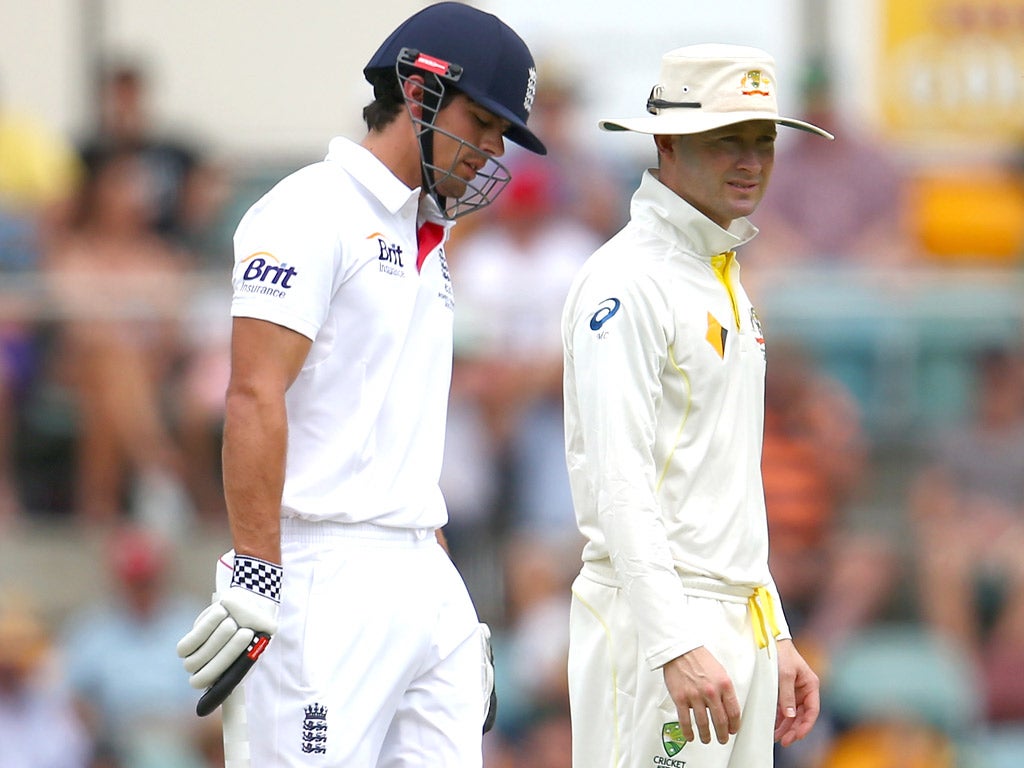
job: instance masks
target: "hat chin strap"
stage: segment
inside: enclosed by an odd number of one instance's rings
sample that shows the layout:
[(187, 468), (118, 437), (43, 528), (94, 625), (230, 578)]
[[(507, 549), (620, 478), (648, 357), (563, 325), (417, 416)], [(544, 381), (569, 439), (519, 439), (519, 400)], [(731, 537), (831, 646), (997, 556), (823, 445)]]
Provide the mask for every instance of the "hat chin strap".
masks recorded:
[[(422, 186), (435, 200), (443, 216), (450, 221), (491, 204), (511, 180), (511, 174), (504, 165), (475, 145), (434, 125), (446, 91), (443, 79), (435, 74), (416, 70), (424, 80), (420, 86), (423, 97), (418, 100), (406, 96), (405, 103), (418, 140), (420, 157)], [(467, 182), (455, 174), (455, 170), (465, 151), (486, 157), (487, 161), (473, 179)], [(450, 165), (446, 169), (434, 163), (434, 140), (436, 134), (441, 134), (459, 145)], [(439, 192), (439, 185), (449, 178), (455, 178), (466, 186), (466, 191), (461, 197), (451, 200)], [(400, 83), (404, 86), (411, 76), (411, 72), (400, 65), (396, 68)], [(418, 104), (421, 117), (417, 117), (412, 108)]]

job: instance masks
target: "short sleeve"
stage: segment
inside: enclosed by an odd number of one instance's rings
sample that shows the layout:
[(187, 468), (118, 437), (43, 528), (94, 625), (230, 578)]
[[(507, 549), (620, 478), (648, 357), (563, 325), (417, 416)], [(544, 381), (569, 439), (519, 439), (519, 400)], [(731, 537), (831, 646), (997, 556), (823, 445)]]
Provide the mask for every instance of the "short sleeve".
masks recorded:
[(337, 216), (324, 209), (323, 200), (310, 185), (294, 183), (274, 190), (249, 211), (239, 225), (234, 238), (235, 262), (232, 278), (233, 294), (231, 313), (233, 317), (249, 317), (266, 320), (294, 330), (314, 340), (328, 313), (331, 297), (335, 292), (343, 254)]

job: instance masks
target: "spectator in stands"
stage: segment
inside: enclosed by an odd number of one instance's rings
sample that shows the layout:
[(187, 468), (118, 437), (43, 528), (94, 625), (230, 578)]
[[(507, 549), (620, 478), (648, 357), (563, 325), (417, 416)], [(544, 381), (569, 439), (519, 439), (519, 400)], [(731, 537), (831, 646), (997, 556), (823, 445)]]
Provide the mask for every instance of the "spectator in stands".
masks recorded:
[(21, 488), (16, 480), (14, 455), (18, 412), (35, 371), (36, 343), (31, 286), (17, 281), (30, 279), (35, 275), (39, 260), (40, 242), (38, 223), (33, 217), (0, 204), (0, 274), (8, 291), (3, 295), (3, 311), (0, 315), (0, 527), (17, 522), (22, 516)]
[(150, 223), (163, 236), (177, 243), (194, 247), (202, 243), (204, 234), (225, 202), (228, 190), (224, 173), (207, 159), (192, 142), (175, 136), (153, 124), (150, 108), (150, 82), (143, 67), (134, 62), (118, 62), (110, 65), (103, 74), (98, 95), (99, 121), (94, 132), (81, 143), (80, 154), (88, 170), (95, 170), (109, 155), (130, 151), (136, 153), (152, 181), (148, 190)]
[(173, 651), (182, 627), (189, 626), (201, 604), (174, 591), (173, 581), (174, 554), (171, 544), (159, 535), (139, 526), (123, 525), (110, 535), (106, 552), (111, 587), (108, 601), (85, 606), (66, 625), (62, 643), (69, 684), (97, 742), (109, 745), (125, 765), (140, 768), (150, 765), (186, 765), (185, 759), (194, 759), (197, 741), (196, 694), (181, 676), (179, 663)]
[(566, 701), (562, 706), (534, 713), (534, 717), (514, 741), (506, 740), (501, 733), (492, 730), (484, 739), (484, 767), (489, 768), (520, 768), (524, 766), (531, 768), (571, 768), (571, 731)]
[(81, 174), (81, 169), (75, 149), (64, 137), (33, 115), (21, 112), (6, 103), (0, 90), (0, 208), (37, 219), (36, 223), (48, 231), (63, 222)]
[(498, 733), (520, 748), (534, 727), (551, 713), (567, 713), (568, 701), (567, 673), (569, 594), (577, 558), (568, 558), (550, 543), (536, 537), (520, 535), (506, 540), (503, 549), (505, 580), (505, 614), (495, 633), (496, 679), (501, 699), (496, 727)]
[[(769, 561), (776, 584), (785, 598), (786, 615), (792, 631), (801, 638), (801, 651), (827, 687), (833, 654), (851, 638), (878, 620), (894, 594), (900, 554), (887, 538), (854, 519), (870, 476), (870, 444), (862, 425), (859, 405), (841, 383), (820, 370), (806, 349), (793, 342), (773, 341), (766, 374), (762, 472), (771, 543)], [(808, 738), (783, 750), (776, 744), (776, 765), (780, 768), (806, 768), (813, 765), (828, 742), (832, 715), (830, 698), (823, 696), (820, 723)]]
[(28, 600), (21, 596), (8, 593), (0, 597), (0, 763), (6, 768), (87, 768), (92, 747), (88, 733), (79, 719), (73, 704), (55, 677), (50, 633)]
[(124, 514), (126, 498), (132, 513), (177, 530), (188, 521), (192, 506), (184, 489), (184, 460), (168, 420), (168, 394), (173, 374), (187, 352), (182, 342), (180, 325), (188, 259), (150, 229), (150, 169), (131, 151), (109, 155), (93, 170), (84, 189), (80, 216), (65, 242), (51, 254), (47, 266), (52, 296), (63, 319), (59, 329), (59, 378), (68, 384), (78, 406), (77, 510), (84, 522), (109, 523)]
[(807, 658), (822, 676), (827, 655), (853, 633), (878, 618), (893, 592), (899, 555), (888, 540), (849, 522), (870, 478), (870, 448), (857, 402), (841, 383), (819, 370), (807, 352), (796, 344), (773, 343), (766, 374), (765, 413), (762, 471), (771, 540), (770, 567), (781, 593), (786, 596), (787, 619), (801, 638)]
[(585, 141), (593, 126), (582, 122), (581, 109), (587, 101), (589, 80), (578, 76), (584, 69), (557, 52), (539, 62), (540, 81), (531, 117), (549, 150), (547, 161), (550, 171), (553, 202), (560, 214), (582, 224), (603, 241), (611, 236), (626, 223), (629, 200), (632, 194), (633, 170), (622, 158), (600, 155)]
[(564, 707), (550, 709), (541, 713), (529, 726), (517, 749), (518, 760), (515, 765), (533, 768), (572, 768), (571, 726), (567, 700)]
[(188, 358), (180, 373), (180, 385), (177, 389), (177, 430), (185, 461), (186, 480), (196, 509), (197, 522), (215, 530), (226, 530), (227, 522), (220, 458), (225, 410), (225, 397), (230, 371), (230, 318), (220, 311), (223, 304), (223, 285), (230, 289), (229, 280), (218, 286), (215, 278), (201, 281), (189, 293), (185, 339)]
[(5, 103), (0, 92), (0, 275), (4, 283), (0, 321), (0, 527), (18, 520), (22, 513), (22, 493), (14, 473), (14, 452), (18, 426), (17, 417), (25, 402), (25, 396), (35, 375), (38, 347), (38, 306), (34, 304), (33, 280), (40, 265), (40, 255), (45, 243), (51, 242), (65, 222), (80, 173), (77, 157), (70, 143), (34, 116), (21, 113)]
[(810, 133), (795, 132), (779, 144), (778, 161), (772, 176), (772, 188), (751, 220), (762, 230), (747, 254), (766, 264), (850, 263), (862, 266), (906, 263), (917, 258), (907, 219), (907, 180), (902, 169), (880, 139), (865, 135), (835, 110), (836, 96), (842, 94), (842, 83), (836, 83), (824, 62), (813, 62), (808, 68), (804, 84), (804, 115), (814, 124), (838, 126), (835, 143), (816, 142)]
[[(81, 143), (80, 151), (84, 164), (95, 175), (114, 159), (132, 155), (148, 181), (138, 189), (145, 197), (146, 220), (137, 222), (141, 233), (143, 224), (158, 236), (150, 239), (166, 254), (180, 259), (180, 272), (208, 269), (219, 271), (229, 267), (230, 241), (219, 241), (218, 218), (230, 194), (230, 181), (224, 169), (210, 160), (193, 141), (154, 122), (151, 110), (152, 84), (148, 73), (140, 63), (125, 60), (111, 63), (103, 73), (98, 96), (99, 120), (94, 132)], [(219, 483), (219, 430), (222, 418), (227, 355), (226, 334), (206, 330), (177, 338), (188, 358), (176, 360), (180, 387), (173, 390), (177, 446), (171, 446), (167, 435), (161, 435), (151, 417), (144, 418), (152, 443), (163, 442), (160, 460), (145, 459), (146, 464), (178, 464), (169, 472), (166, 466), (143, 474), (148, 487), (139, 493), (153, 497), (155, 504), (194, 507), (202, 522), (224, 524), (222, 495)], [(177, 311), (190, 314), (203, 307), (181, 304)], [(186, 485), (190, 495), (186, 504), (176, 485)], [(188, 300), (202, 302), (206, 298), (198, 291), (192, 291)], [(137, 394), (146, 387), (131, 385)]]
[(1002, 348), (980, 351), (976, 361), (977, 383), (970, 422), (952, 425), (928, 444), (925, 466), (911, 487), (910, 506), (918, 543), (920, 603), (926, 623), (959, 645), (987, 676), (990, 718), (1024, 721), (1024, 627), (1024, 463), (1024, 354)]

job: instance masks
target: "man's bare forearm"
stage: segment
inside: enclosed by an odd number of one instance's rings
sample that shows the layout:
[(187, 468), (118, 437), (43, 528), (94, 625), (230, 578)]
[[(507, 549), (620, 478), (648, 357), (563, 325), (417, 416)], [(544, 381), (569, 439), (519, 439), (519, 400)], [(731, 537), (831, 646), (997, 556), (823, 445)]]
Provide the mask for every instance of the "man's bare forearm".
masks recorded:
[(284, 478), (287, 431), (284, 402), (277, 403), (246, 392), (229, 392), (224, 430), (223, 461), (224, 490), (233, 544), (236, 551), (277, 563), (281, 562), (280, 539), (280, 507)]

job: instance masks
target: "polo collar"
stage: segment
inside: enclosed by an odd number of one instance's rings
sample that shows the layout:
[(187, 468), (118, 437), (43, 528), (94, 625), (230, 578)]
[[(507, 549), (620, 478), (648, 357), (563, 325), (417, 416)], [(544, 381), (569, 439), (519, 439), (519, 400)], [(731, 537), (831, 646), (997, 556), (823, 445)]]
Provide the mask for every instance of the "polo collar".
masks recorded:
[(363, 146), (349, 139), (340, 136), (333, 138), (330, 142), (325, 161), (338, 163), (372, 195), (377, 198), (390, 214), (399, 215), (403, 210), (417, 212), (420, 220), (444, 222), (435, 200), (427, 196), (420, 198), (420, 188), (411, 189), (398, 179), (384, 163)]
[(702, 257), (708, 259), (717, 254), (730, 251), (752, 239), (758, 232), (757, 228), (744, 217), (733, 221), (728, 229), (724, 229), (697, 210), (656, 178), (652, 168), (644, 172), (641, 184), (633, 196), (631, 204), (631, 216), (665, 237), (683, 241), (688, 249)]

